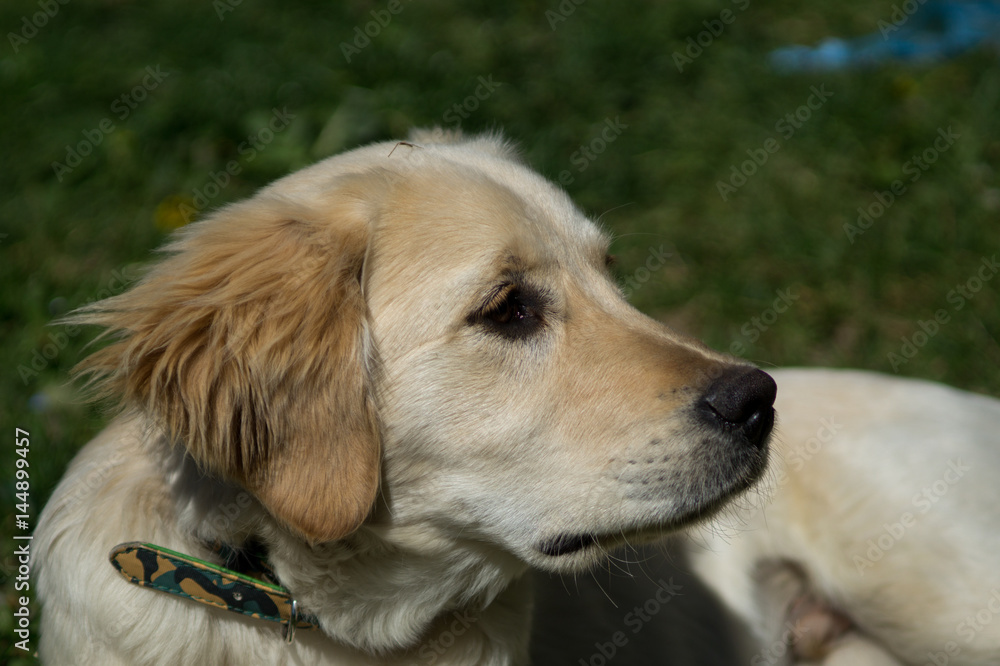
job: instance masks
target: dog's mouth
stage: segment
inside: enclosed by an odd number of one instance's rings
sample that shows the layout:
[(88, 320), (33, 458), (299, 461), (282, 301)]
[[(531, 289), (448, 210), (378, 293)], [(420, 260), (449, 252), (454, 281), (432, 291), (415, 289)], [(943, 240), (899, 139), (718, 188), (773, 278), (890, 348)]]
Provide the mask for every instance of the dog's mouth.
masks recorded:
[(627, 526), (613, 532), (564, 532), (543, 540), (536, 545), (537, 551), (551, 558), (560, 558), (572, 555), (596, 546), (607, 552), (617, 547), (630, 544), (634, 545), (654, 541), (667, 535), (690, 527), (713, 516), (737, 495), (754, 485), (762, 475), (766, 465), (766, 454), (759, 459), (745, 475), (732, 482), (714, 496), (704, 497), (691, 502), (677, 512), (663, 520)]
[[(664, 525), (620, 531), (614, 534), (580, 533), (564, 533), (543, 541), (537, 547), (538, 551), (547, 556), (554, 558), (559, 558), (575, 554), (592, 547), (598, 547), (605, 551), (609, 551), (617, 547), (628, 544), (636, 545), (657, 539), (689, 524), (689, 520), (685, 518), (679, 521), (677, 527), (673, 524)], [(692, 518), (690, 523), (697, 519)]]
[(537, 547), (538, 551), (552, 558), (558, 558), (574, 554), (592, 547), (599, 547), (606, 551), (628, 544), (637, 545), (655, 540), (690, 526), (714, 514), (724, 505), (728, 503), (729, 496), (689, 511), (665, 523), (620, 530), (614, 533), (601, 534), (589, 532), (579, 533), (563, 533), (541, 542)]
[(534, 550), (553, 560), (565, 558), (592, 549), (608, 552), (620, 546), (647, 543), (692, 526), (713, 516), (734, 498), (754, 485), (766, 470), (769, 451), (768, 441), (774, 425), (773, 391), (766, 397), (771, 401), (734, 425), (716, 415), (707, 426), (704, 418), (692, 420), (695, 425), (682, 435), (697, 442), (687, 463), (687, 469), (698, 469), (695, 475), (666, 466), (654, 459), (647, 460), (648, 466), (629, 464), (627, 471), (614, 470), (615, 480), (623, 483), (622, 496), (628, 501), (637, 503), (639, 510), (631, 516), (624, 515), (619, 528), (609, 529), (612, 519), (596, 530), (558, 532), (535, 543)]
[(536, 548), (543, 554), (553, 558), (559, 558), (572, 555), (593, 547), (608, 551), (626, 544), (636, 545), (654, 540), (676, 530), (668, 525), (651, 527), (620, 531), (614, 534), (581, 533), (577, 534), (564, 533), (540, 543)]
[(558, 557), (577, 552), (597, 543), (598, 537), (594, 534), (585, 533), (587, 534), (562, 534), (541, 543), (538, 548), (543, 554), (553, 557)]

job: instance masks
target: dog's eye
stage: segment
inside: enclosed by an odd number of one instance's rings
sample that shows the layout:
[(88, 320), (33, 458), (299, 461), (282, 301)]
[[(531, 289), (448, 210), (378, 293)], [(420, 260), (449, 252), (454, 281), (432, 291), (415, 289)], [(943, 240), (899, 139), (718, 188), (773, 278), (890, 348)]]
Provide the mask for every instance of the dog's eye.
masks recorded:
[(472, 318), (476, 323), (480, 323), (497, 333), (510, 338), (520, 337), (534, 331), (541, 323), (539, 308), (535, 304), (537, 299), (524, 293), (520, 288), (512, 284), (505, 284), (493, 292), (485, 303)]
[(518, 321), (522, 321), (530, 315), (529, 310), (521, 300), (519, 294), (516, 289), (510, 288), (496, 295), (493, 302), (489, 304), (484, 312), (484, 316), (496, 324), (505, 325)]

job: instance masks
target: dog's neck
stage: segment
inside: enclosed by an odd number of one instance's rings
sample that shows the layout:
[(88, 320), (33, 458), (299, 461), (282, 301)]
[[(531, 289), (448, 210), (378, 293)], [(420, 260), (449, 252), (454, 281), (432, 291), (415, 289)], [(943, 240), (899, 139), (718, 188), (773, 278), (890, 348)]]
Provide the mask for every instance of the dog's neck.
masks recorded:
[(288, 589), (304, 610), (318, 618), (322, 632), (334, 642), (379, 657), (379, 663), (490, 664), (526, 663), (531, 604), (529, 585), (524, 576), (526, 566), (512, 556), (479, 543), (461, 542), (426, 525), (396, 526), (387, 507), (382, 506), (360, 530), (339, 541), (311, 546), (276, 522), (248, 492), (222, 481), (206, 477), (189, 458), (174, 450), (164, 456), (168, 482), (173, 492), (180, 529), (191, 537), (192, 548), (199, 543), (223, 542), (237, 547), (253, 539), (267, 548), (267, 558), (282, 585)]

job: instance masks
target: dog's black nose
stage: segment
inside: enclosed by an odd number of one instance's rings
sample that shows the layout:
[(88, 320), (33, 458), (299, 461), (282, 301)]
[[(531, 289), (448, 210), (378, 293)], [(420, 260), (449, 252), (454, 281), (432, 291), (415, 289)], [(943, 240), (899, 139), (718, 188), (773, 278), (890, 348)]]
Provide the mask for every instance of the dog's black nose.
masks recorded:
[(771, 431), (774, 421), (773, 405), (776, 395), (777, 387), (771, 376), (760, 370), (752, 368), (739, 368), (730, 370), (714, 380), (698, 403), (698, 409), (708, 420), (728, 431), (743, 437), (753, 446), (761, 446)]

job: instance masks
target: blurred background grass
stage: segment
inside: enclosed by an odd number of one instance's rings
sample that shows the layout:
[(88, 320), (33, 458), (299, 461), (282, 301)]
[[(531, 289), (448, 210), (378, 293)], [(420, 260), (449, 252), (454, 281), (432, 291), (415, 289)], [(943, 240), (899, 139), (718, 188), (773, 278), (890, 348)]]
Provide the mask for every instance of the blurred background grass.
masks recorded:
[[(5, 663), (20, 663), (24, 655), (10, 646), (15, 598), (13, 427), (30, 431), (32, 522), (74, 452), (102, 425), (100, 410), (80, 404), (66, 377), (93, 333), (50, 326), (56, 316), (124, 287), (185, 215), (248, 196), (269, 181), (329, 155), (375, 139), (404, 138), (410, 127), (440, 124), (473, 132), (500, 128), (520, 143), (528, 163), (565, 186), (579, 204), (617, 236), (613, 249), (634, 303), (653, 316), (764, 366), (798, 364), (860, 367), (943, 381), (976, 391), (1000, 395), (1000, 280), (987, 281), (959, 310), (948, 292), (969, 281), (1000, 248), (1000, 71), (995, 53), (977, 52), (937, 65), (787, 76), (768, 69), (765, 54), (781, 45), (872, 33), (892, 13), (892, 1), (823, 3), (788, 0), (762, 4), (724, 0), (622, 5), (589, 0), (509, 3), (402, 0), (391, 15), (388, 2), (277, 2), (270, 0), (15, 2), (0, 5), (0, 25), (8, 36), (0, 47), (0, 129), (3, 133), (0, 260), (0, 395), (8, 442), (0, 448), (0, 578), (7, 602), (0, 613), (0, 645)], [(907, 189), (852, 243), (843, 229), (898, 179)], [(727, 7), (736, 18), (680, 71), (674, 58)], [(781, 146), (724, 200), (718, 186), (770, 140)], [(949, 317), (905, 365), (891, 360), (939, 309)], [(912, 183), (912, 161), (949, 128), (960, 136)], [(779, 121), (808, 102), (812, 87), (833, 93), (789, 136)], [(392, 17), (366, 45), (356, 31), (380, 17)], [(275, 109), (294, 117), (279, 132), (262, 134)], [(791, 304), (782, 313), (770, 310), (781, 292)]]

